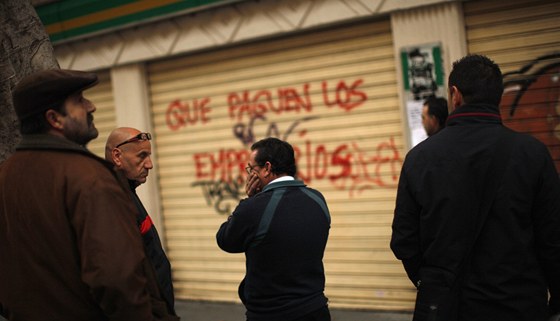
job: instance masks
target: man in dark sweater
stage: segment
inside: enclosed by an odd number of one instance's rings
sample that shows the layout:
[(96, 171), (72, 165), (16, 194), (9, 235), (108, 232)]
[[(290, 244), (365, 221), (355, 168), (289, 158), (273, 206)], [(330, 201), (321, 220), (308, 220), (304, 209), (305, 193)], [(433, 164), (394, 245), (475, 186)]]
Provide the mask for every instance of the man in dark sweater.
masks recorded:
[(136, 188), (140, 185), (146, 182), (149, 171), (153, 168), (153, 164), (151, 160), (151, 135), (129, 127), (121, 127), (112, 131), (107, 140), (105, 151), (105, 156), (106, 160), (114, 164), (114, 169), (120, 174), (125, 176), (128, 182), (134, 202), (138, 211), (137, 219), (137, 223), (141, 233), (147, 257), (154, 268), (162, 298), (166, 301), (169, 313), (175, 315), (174, 302), (174, 297), (170, 263), (164, 251), (157, 231), (147, 211), (136, 193)]
[(294, 179), (296, 168), (293, 146), (276, 138), (266, 138), (252, 145), (249, 164), (246, 168), (248, 174), (246, 188), (249, 198), (242, 200), (233, 213), (217, 232), (217, 243), (222, 250), (232, 253), (246, 253), (246, 275), (239, 287), (239, 295), (247, 310), (247, 321), (330, 321), (330, 316), (324, 291), (325, 278), (322, 260), (330, 227), (330, 215), (324, 198), (320, 192), (306, 187), (302, 182)]
[(503, 91), (502, 75), (499, 66), (485, 56), (469, 55), (455, 62), (448, 81), (448, 100), (451, 111), (445, 128), (437, 134), (417, 145), (407, 154), (402, 170), (397, 194), (391, 247), (397, 258), (401, 260), (410, 279), (418, 288), (418, 292), (414, 320), (547, 321), (550, 313), (560, 313), (560, 182), (550, 154), (545, 145), (529, 135), (514, 132), (502, 124), (499, 107)]

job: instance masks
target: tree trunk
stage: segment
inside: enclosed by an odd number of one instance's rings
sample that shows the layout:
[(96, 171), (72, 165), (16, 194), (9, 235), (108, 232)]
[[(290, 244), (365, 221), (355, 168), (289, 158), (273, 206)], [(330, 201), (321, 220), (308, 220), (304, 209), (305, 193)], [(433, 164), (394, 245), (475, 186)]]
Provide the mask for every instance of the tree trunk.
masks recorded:
[(29, 0), (0, 0), (0, 163), (12, 154), (20, 138), (18, 121), (13, 108), (11, 92), (13, 88), (23, 77), (39, 70), (60, 68), (54, 55), (54, 51), (43, 25)]

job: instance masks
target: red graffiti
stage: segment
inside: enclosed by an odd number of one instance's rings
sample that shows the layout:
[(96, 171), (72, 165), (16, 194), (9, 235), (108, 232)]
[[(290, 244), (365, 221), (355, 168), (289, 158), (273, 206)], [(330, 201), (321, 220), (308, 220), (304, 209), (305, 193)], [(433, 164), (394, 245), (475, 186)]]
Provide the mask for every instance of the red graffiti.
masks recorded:
[(219, 180), (225, 182), (230, 182), (235, 178), (246, 175), (245, 171), (245, 167), (249, 161), (250, 151), (246, 150), (222, 149), (215, 153), (208, 152), (196, 153), (194, 155), (195, 170), (197, 180), (210, 180), (214, 181)]
[(376, 187), (394, 187), (398, 182), (398, 176), (402, 161), (400, 155), (392, 137), (388, 141), (380, 143), (374, 151), (368, 153), (361, 149), (357, 143), (342, 144), (329, 151), (324, 144), (315, 145), (310, 141), (306, 142), (303, 148), (294, 145), (296, 153), (296, 161), (307, 165), (298, 168), (298, 176), (309, 184), (314, 180), (329, 179), (337, 189), (348, 189), (353, 196), (354, 191), (360, 192), (365, 189), (370, 189)]
[[(322, 144), (315, 145), (310, 141), (306, 141), (302, 147), (295, 145), (296, 164), (305, 164), (298, 167), (298, 178), (310, 185), (312, 181), (327, 179), (338, 189), (349, 190), (351, 196), (356, 192), (377, 187), (395, 187), (398, 182), (398, 176), (402, 163), (401, 157), (394, 143), (394, 139), (390, 137), (389, 141), (380, 143), (374, 151), (367, 152), (361, 149), (356, 142), (340, 145), (331, 150)], [(246, 175), (244, 169), (249, 159), (250, 154), (248, 150), (221, 149), (216, 153), (198, 153), (194, 155), (195, 168), (197, 181), (214, 181), (231, 182), (239, 177)]]
[(367, 95), (362, 91), (356, 89), (363, 83), (363, 79), (356, 80), (349, 88), (344, 80), (339, 81), (334, 92), (334, 99), (329, 99), (329, 95), (328, 82), (324, 80), (322, 84), (323, 95), (323, 99), (326, 106), (330, 107), (337, 106), (348, 111), (349, 111), (359, 106), (364, 103), (367, 99)]
[(194, 125), (200, 122), (203, 123), (210, 121), (209, 114), (211, 110), (209, 105), (210, 101), (210, 98), (205, 98), (201, 100), (195, 99), (190, 103), (177, 100), (170, 103), (166, 112), (166, 123), (171, 130), (175, 131), (188, 125)]
[[(346, 111), (350, 111), (362, 105), (368, 98), (367, 94), (359, 88), (363, 85), (364, 79), (357, 79), (350, 84), (343, 80), (338, 81), (335, 87), (329, 88), (328, 80), (322, 81), (320, 90), (318, 84), (305, 83), (299, 86), (283, 87), (272, 90), (246, 90), (239, 92), (230, 92), (227, 96), (228, 113), (231, 120), (242, 121), (245, 116), (247, 120), (265, 116), (268, 113), (278, 114), (293, 113), (312, 113), (314, 104), (325, 106), (329, 108), (337, 107)], [(182, 102), (176, 99), (170, 103), (166, 112), (166, 122), (171, 131), (176, 131), (187, 126), (191, 126), (201, 123), (206, 123), (210, 121), (209, 114), (211, 110), (210, 104), (211, 98), (196, 99), (191, 102)], [(313, 98), (321, 100), (313, 102)]]
[(289, 112), (299, 112), (304, 111), (309, 113), (312, 109), (312, 105), (309, 93), (310, 84), (303, 84), (301, 90), (294, 88), (278, 88), (274, 94), (273, 91), (263, 90), (253, 92), (246, 90), (241, 93), (232, 92), (228, 96), (227, 100), (229, 108), (229, 115), (231, 119), (237, 118), (238, 122), (242, 120), (243, 116), (250, 118), (263, 115), (270, 112), (278, 114)]

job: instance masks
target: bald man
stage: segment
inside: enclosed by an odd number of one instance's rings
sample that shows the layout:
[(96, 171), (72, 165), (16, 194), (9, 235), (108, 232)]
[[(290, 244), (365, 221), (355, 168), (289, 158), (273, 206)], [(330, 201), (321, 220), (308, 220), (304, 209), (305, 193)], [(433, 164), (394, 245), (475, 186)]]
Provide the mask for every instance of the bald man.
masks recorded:
[(175, 314), (174, 303), (174, 297), (170, 263), (162, 247), (158, 233), (147, 211), (140, 200), (135, 190), (138, 186), (146, 182), (149, 171), (154, 167), (151, 158), (151, 134), (140, 131), (134, 128), (126, 127), (122, 127), (116, 129), (111, 132), (106, 143), (105, 154), (105, 158), (114, 165), (115, 171), (127, 178), (135, 204), (138, 209), (137, 222), (143, 239), (146, 255), (151, 262), (155, 270), (160, 289), (161, 295), (166, 302), (170, 313)]

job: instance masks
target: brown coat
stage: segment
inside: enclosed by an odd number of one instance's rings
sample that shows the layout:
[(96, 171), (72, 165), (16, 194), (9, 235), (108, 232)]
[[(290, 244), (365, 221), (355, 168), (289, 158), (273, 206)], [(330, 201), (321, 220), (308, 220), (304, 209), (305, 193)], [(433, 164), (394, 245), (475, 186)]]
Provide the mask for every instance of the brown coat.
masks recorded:
[(167, 314), (164, 302), (160, 299), (153, 272), (145, 257), (140, 235), (135, 222), (136, 210), (128, 194), (117, 181), (108, 163), (92, 154), (85, 149), (67, 140), (48, 135), (26, 135), (13, 156), (0, 165), (0, 312), (12, 321), (55, 320), (81, 321), (118, 320), (178, 320)]

